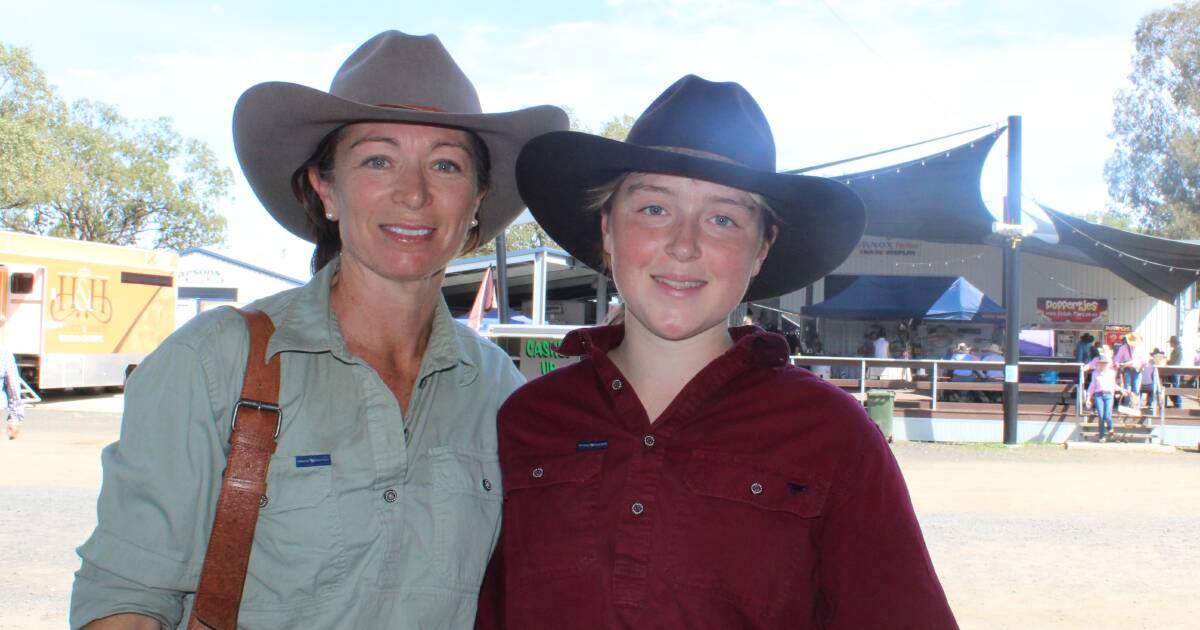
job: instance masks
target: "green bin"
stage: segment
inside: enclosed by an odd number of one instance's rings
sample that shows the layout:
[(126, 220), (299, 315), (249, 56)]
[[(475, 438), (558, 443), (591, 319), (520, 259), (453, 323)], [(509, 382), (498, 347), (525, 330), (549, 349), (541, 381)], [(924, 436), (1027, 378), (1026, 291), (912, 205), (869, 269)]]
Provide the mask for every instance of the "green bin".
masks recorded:
[(868, 390), (867, 395), (867, 413), (879, 427), (886, 439), (891, 443), (893, 435), (893, 416), (895, 392), (888, 390)]

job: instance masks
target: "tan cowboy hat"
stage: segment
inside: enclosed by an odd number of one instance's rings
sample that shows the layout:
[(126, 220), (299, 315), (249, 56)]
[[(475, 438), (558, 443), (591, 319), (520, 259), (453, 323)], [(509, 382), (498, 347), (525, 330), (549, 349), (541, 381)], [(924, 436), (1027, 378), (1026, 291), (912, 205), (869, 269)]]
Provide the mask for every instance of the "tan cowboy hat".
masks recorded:
[(1095, 360), (1102, 363), (1108, 363), (1112, 361), (1112, 351), (1110, 347), (1105, 345), (1098, 348), (1098, 355)]
[(1003, 351), (998, 344), (994, 343), (988, 343), (983, 346), (982, 351), (990, 353), (999, 354), (1003, 354)]
[(712, 82), (690, 74), (675, 82), (642, 113), (623, 142), (577, 132), (555, 132), (538, 137), (525, 146), (518, 161), (517, 176), (521, 193), (538, 222), (556, 242), (592, 269), (604, 270), (599, 213), (586, 210), (596, 188), (626, 172), (645, 172), (699, 179), (763, 195), (782, 221), (777, 238), (743, 298), (748, 301), (782, 295), (808, 285), (834, 270), (854, 251), (866, 227), (865, 205), (851, 188), (828, 178), (776, 173), (776, 146), (767, 120), (756, 101), (741, 85), (731, 82)]
[(491, 184), (479, 210), (480, 243), (492, 239), (520, 213), (524, 206), (517, 192), (514, 173), (517, 153), (526, 141), (540, 134), (568, 128), (567, 115), (554, 106), (538, 106), (506, 113), (483, 114), (476, 90), (435, 35), (415, 36), (389, 30), (370, 39), (351, 54), (335, 75), (328, 92), (292, 83), (270, 82), (254, 85), (243, 94), (235, 106), (233, 121), (236, 154), (250, 185), (270, 214), (284, 227), (301, 238), (314, 241), (313, 227), (291, 188), (291, 175), (311, 157), (324, 137), (347, 123), (370, 121), (417, 123), (462, 128), (475, 132), (487, 146), (491, 164)]
[(1142, 339), (1141, 335), (1135, 332), (1131, 332), (1126, 335), (1126, 342), (1132, 345), (1137, 345), (1141, 343)]

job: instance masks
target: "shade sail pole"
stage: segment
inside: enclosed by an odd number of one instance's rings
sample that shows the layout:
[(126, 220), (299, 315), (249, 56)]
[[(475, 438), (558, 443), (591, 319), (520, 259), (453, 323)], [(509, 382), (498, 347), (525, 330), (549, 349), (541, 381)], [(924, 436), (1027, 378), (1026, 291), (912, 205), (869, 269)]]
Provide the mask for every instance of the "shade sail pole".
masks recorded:
[(496, 253), (496, 268), (498, 320), (499, 324), (509, 324), (509, 298), (508, 291), (506, 237), (505, 230), (501, 230), (495, 239)]
[[(1018, 437), (1019, 381), (1018, 375), (1019, 357), (1020, 307), (1020, 245), (1021, 237), (1018, 231), (1007, 239), (1003, 257), (1004, 277), (1004, 300), (1007, 315), (1003, 396), (1003, 442), (1007, 445), (1016, 445)], [(1008, 131), (1007, 196), (1005, 206), (1005, 223), (1018, 226), (1021, 222), (1021, 116), (1008, 116)]]

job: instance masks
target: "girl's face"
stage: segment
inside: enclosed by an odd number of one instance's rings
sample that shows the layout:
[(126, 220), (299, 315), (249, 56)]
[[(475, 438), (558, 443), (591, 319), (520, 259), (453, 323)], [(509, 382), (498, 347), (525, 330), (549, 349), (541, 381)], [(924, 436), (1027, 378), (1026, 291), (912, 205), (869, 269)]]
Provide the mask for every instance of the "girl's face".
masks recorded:
[(757, 274), (768, 253), (774, 233), (764, 237), (763, 216), (748, 192), (709, 182), (670, 175), (634, 173), (625, 178), (613, 197), (610, 211), (602, 216), (603, 249), (610, 257), (614, 279), (627, 308), (627, 325), (638, 326), (665, 340), (678, 341), (706, 334), (724, 334), (728, 316), (741, 300), (752, 278)]

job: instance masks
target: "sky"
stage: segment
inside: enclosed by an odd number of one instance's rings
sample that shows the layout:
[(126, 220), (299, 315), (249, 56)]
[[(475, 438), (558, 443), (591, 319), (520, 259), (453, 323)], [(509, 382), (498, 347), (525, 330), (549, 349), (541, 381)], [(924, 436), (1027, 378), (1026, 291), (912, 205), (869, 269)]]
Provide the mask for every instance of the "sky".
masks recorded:
[[(437, 34), (478, 90), (485, 111), (505, 111), (546, 103), (570, 107), (584, 126), (596, 130), (615, 115), (637, 115), (664, 89), (684, 74), (741, 82), (757, 99), (773, 127), (780, 170), (799, 168), (912, 143), (982, 125), (1001, 125), (1010, 114), (1022, 116), (1023, 196), (1076, 215), (1102, 211), (1110, 204), (1102, 168), (1113, 150), (1111, 117), (1114, 93), (1128, 84), (1134, 32), (1143, 15), (1171, 5), (1158, 0), (650, 0), (463, 2), (339, 1), (186, 2), (125, 0), (40, 2), (0, 0), (0, 43), (27, 48), (65, 100), (85, 98), (116, 105), (124, 116), (135, 119), (168, 117), (182, 134), (205, 141), (234, 173), (233, 193), (218, 209), (228, 220), (227, 251), (248, 261), (304, 278), (311, 246), (278, 227), (265, 212), (239, 170), (231, 135), (232, 108), (241, 92), (262, 81), (289, 81), (325, 90), (339, 66), (357, 46), (382, 30)], [(998, 212), (1004, 194), (1006, 147), (1003, 138), (993, 151), (981, 183), (985, 201)], [(817, 173), (834, 176), (909, 159), (971, 138), (967, 136)]]

